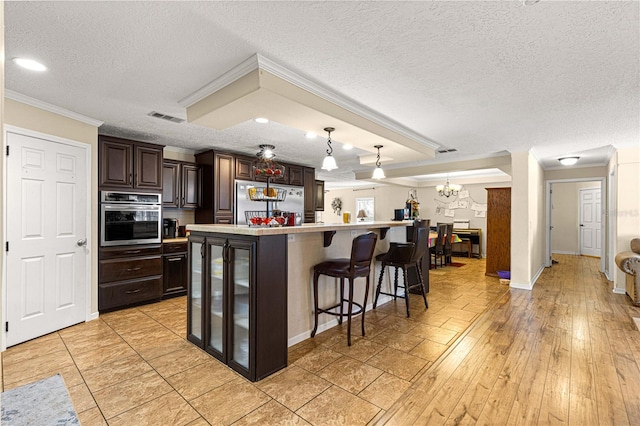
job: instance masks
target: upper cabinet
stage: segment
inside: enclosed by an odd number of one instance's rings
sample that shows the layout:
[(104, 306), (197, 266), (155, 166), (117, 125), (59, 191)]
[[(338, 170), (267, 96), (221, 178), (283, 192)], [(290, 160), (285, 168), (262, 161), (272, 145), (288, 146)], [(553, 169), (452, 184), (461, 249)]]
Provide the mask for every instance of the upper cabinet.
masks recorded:
[(163, 146), (139, 142), (106, 136), (99, 136), (99, 189), (132, 189), (154, 191), (162, 191), (163, 153)]
[(316, 194), (315, 173), (315, 169), (313, 168), (304, 167), (303, 171), (304, 181), (304, 223), (315, 223), (316, 201)]
[(289, 165), (288, 168), (289, 171), (288, 176), (288, 185), (303, 186), (304, 184), (304, 171), (303, 173), (304, 168), (301, 166)]
[(171, 160), (165, 160), (163, 166), (163, 207), (184, 208), (197, 208), (201, 205), (202, 193), (202, 182), (200, 170), (198, 164)]
[(315, 180), (316, 195), (315, 196), (315, 210), (318, 211), (324, 211), (324, 181), (320, 180)]
[(237, 155), (235, 157), (235, 178), (241, 180), (253, 180), (254, 176), (253, 170), (253, 166), (254, 158)]

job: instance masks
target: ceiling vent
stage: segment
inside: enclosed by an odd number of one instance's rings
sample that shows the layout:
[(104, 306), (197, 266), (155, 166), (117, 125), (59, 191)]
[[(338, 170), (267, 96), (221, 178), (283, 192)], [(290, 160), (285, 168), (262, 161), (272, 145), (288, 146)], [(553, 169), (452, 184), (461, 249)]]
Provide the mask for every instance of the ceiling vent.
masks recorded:
[(438, 154), (442, 154), (446, 153), (457, 152), (457, 149), (453, 148), (449, 149), (445, 148), (441, 148), (436, 151)]
[(149, 116), (169, 121), (176, 123), (181, 123), (185, 121), (185, 120), (180, 118), (160, 113), (156, 112), (157, 111), (153, 111), (148, 114)]

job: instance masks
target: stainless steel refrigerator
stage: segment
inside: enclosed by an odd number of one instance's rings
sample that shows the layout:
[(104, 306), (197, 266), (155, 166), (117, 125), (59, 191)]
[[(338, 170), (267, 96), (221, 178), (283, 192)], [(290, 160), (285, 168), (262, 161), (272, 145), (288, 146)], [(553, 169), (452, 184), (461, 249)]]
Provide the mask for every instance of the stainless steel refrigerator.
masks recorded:
[[(246, 211), (266, 211), (267, 207), (266, 202), (262, 201), (250, 201), (247, 190), (252, 187), (266, 187), (266, 183), (236, 180), (235, 205), (236, 203), (236, 224), (247, 224), (245, 214)], [(280, 202), (269, 202), (269, 208), (271, 211), (276, 210), (299, 213), (300, 217), (304, 217), (304, 188), (296, 186), (283, 185), (276, 183), (270, 183), (270, 187), (283, 189), (287, 190), (285, 200)]]

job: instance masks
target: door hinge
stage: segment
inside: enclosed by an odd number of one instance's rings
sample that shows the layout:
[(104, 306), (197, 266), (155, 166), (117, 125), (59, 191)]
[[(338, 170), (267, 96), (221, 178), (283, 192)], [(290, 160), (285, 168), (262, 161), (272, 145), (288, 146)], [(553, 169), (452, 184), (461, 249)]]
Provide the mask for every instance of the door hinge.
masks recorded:
[(10, 148), (8, 144), (6, 147), (6, 156), (9, 156)]
[(9, 325), (8, 321), (6, 322), (5, 323), (5, 332), (8, 332), (9, 330)]
[(8, 240), (5, 244), (5, 251), (8, 252), (9, 250), (9, 244)]

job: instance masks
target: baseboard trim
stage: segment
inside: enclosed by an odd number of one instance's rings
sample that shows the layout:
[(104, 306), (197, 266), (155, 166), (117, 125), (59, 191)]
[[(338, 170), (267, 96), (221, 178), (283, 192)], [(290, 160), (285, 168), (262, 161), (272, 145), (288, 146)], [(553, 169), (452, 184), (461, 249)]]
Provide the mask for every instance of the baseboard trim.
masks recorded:
[(512, 281), (511, 281), (509, 285), (510, 288), (517, 289), (526, 290), (531, 291), (533, 287), (531, 284), (526, 284), (516, 283)]
[(571, 255), (577, 255), (581, 254), (579, 252), (567, 251), (552, 251), (552, 254), (556, 254)]
[(86, 321), (91, 321), (95, 320), (99, 318), (99, 312), (92, 312), (94, 313), (90, 313)]
[(615, 288), (614, 286), (613, 291), (613, 293), (616, 294), (626, 294), (626, 289), (622, 288)]

